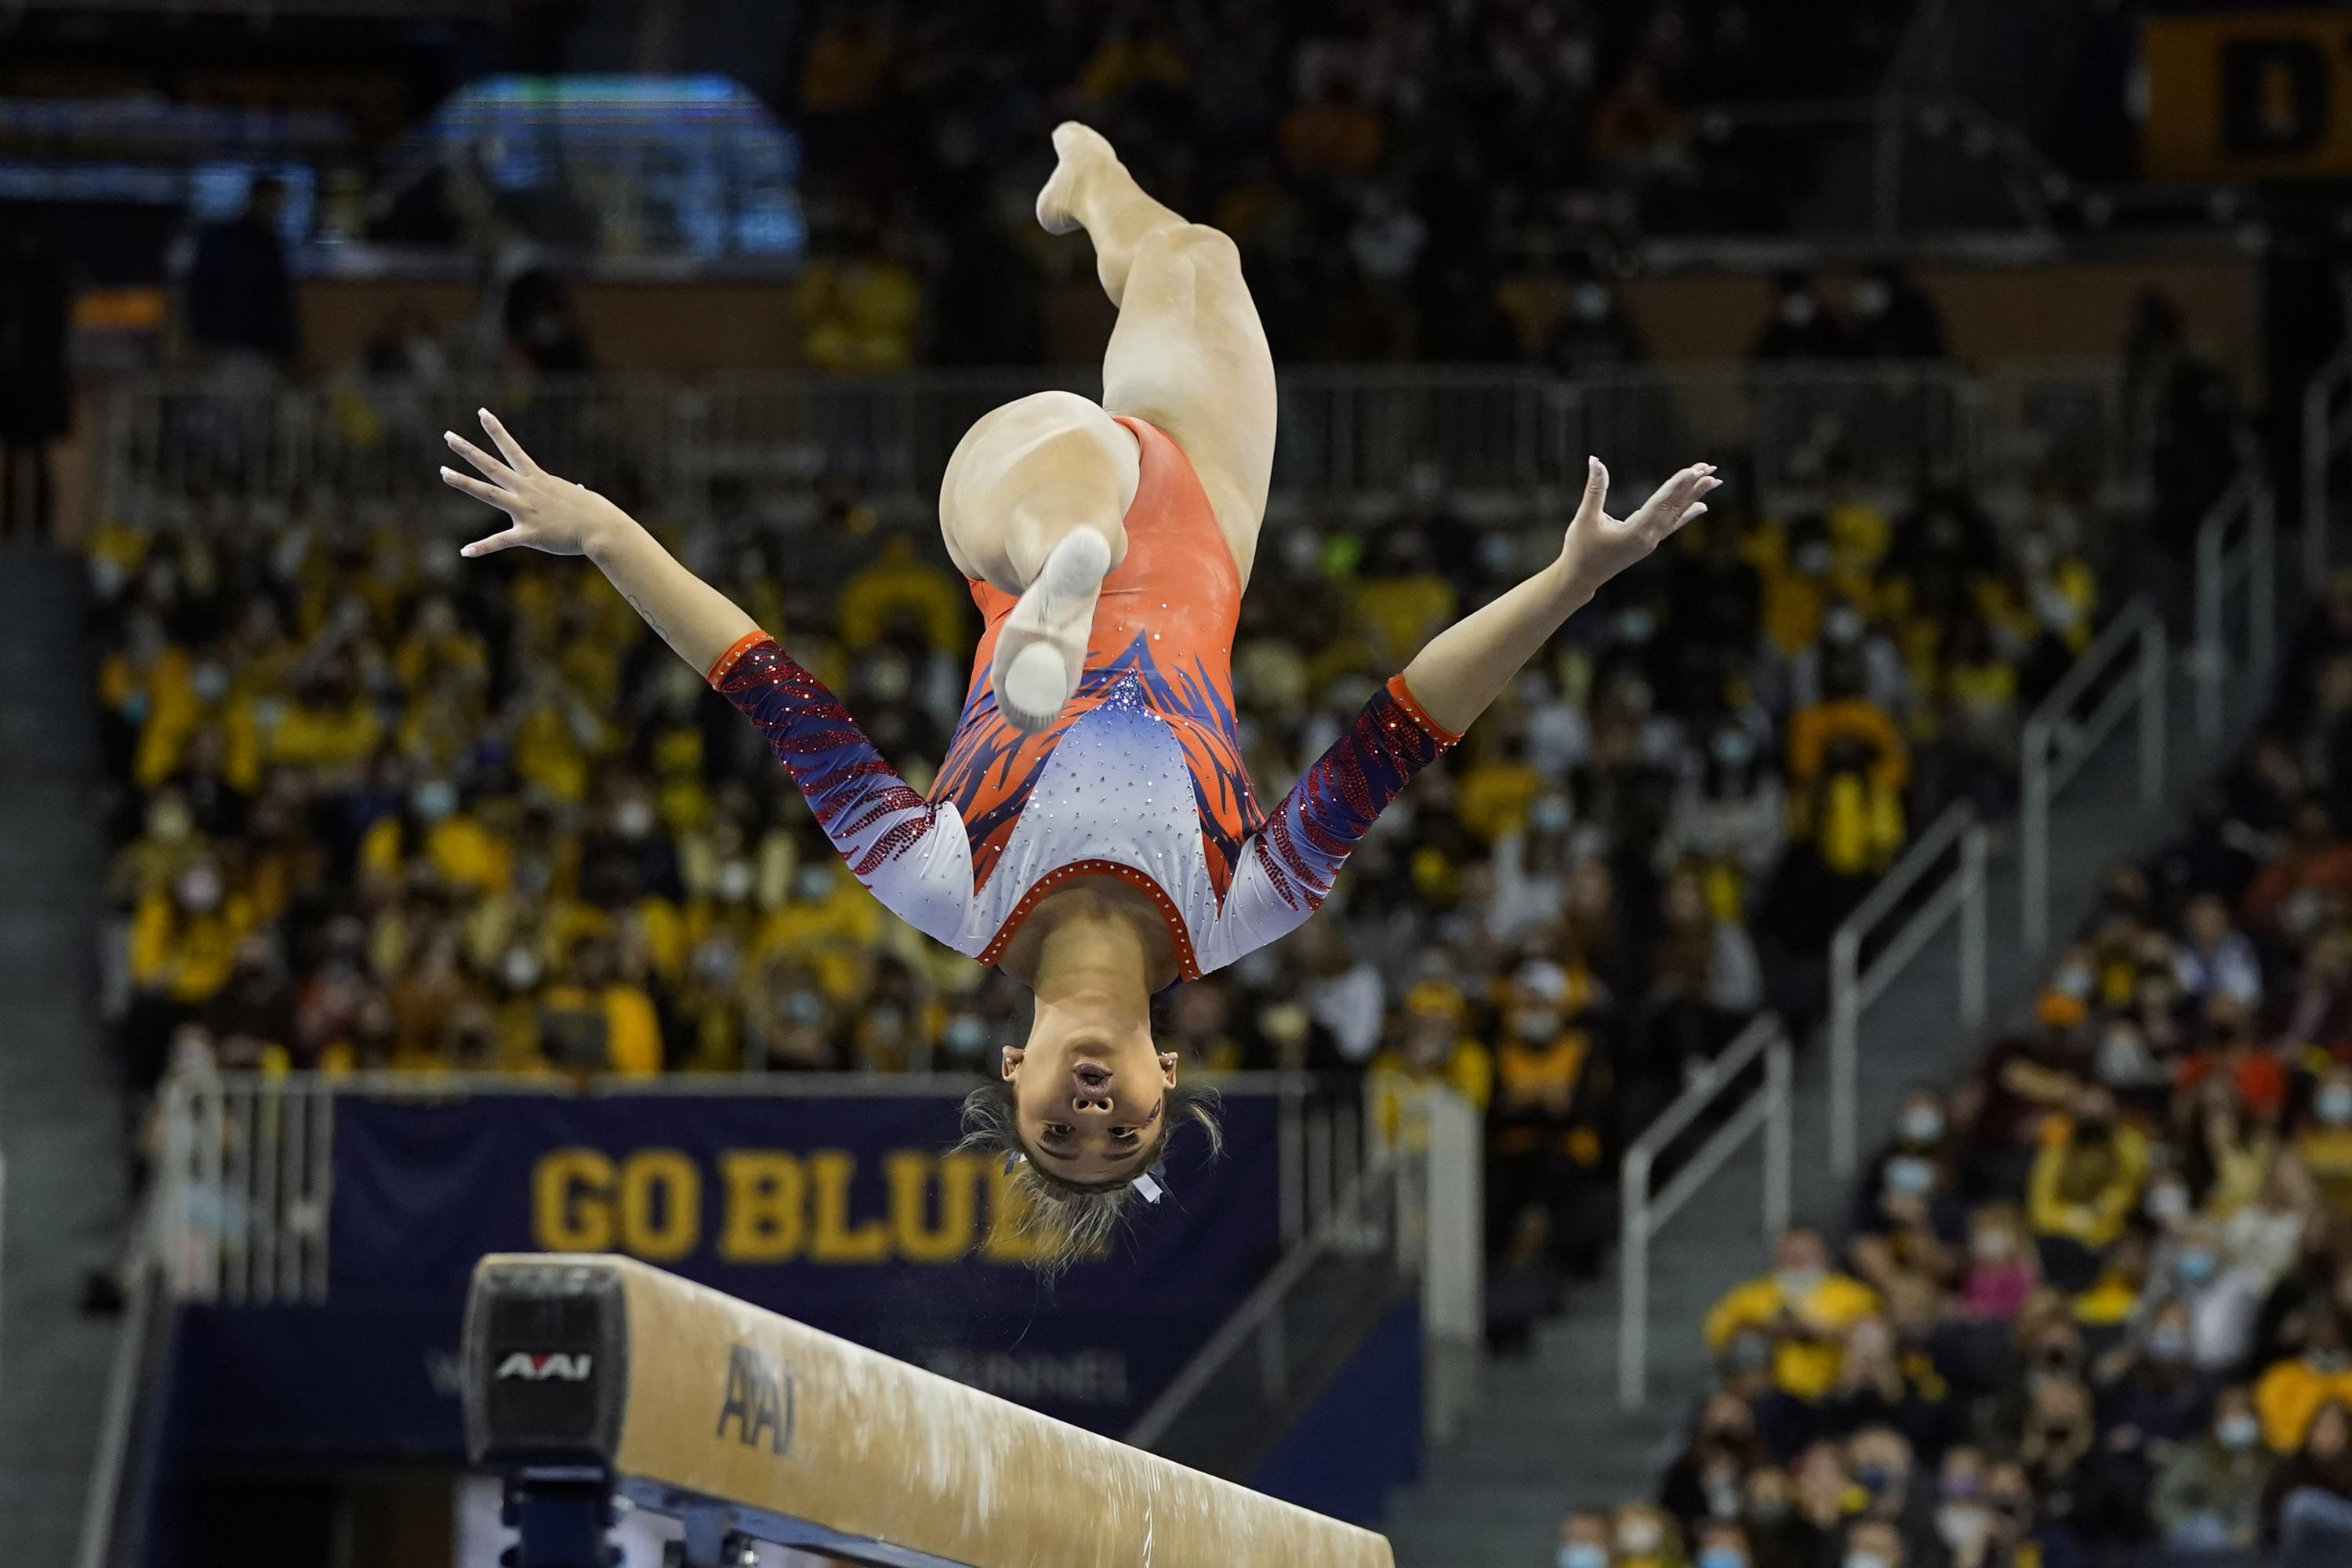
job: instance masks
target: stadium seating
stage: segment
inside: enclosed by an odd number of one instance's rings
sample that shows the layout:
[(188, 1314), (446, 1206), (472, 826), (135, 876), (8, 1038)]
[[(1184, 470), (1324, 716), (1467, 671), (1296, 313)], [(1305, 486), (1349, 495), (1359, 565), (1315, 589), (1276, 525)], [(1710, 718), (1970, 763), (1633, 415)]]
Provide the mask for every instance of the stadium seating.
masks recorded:
[(2352, 580), (2335, 579), (2295, 636), (2268, 713), (2242, 753), (2200, 793), (2189, 822), (2147, 861), (2113, 868), (2095, 912), (2056, 954), (2025, 1026), (1995, 1039), (1968, 1082), (1916, 1088), (1861, 1181), (1837, 1250), (1805, 1226), (1782, 1238), (1772, 1270), (1725, 1297), (1704, 1327), (1720, 1373), (1655, 1500), (1564, 1521), (1562, 1543), (1659, 1539), (1647, 1561), (1709, 1560), (1785, 1568), (1819, 1562), (2062, 1567), (2099, 1563), (2338, 1563), (2352, 1545), (2352, 852), (2343, 837), (2352, 695)]

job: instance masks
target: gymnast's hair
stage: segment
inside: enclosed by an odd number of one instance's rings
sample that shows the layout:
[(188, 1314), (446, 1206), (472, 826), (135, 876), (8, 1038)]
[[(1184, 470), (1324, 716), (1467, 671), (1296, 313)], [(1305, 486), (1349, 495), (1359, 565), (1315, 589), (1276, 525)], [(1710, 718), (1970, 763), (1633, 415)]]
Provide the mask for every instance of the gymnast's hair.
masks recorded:
[(1183, 1080), (1168, 1088), (1154, 1140), (1134, 1163), (1135, 1175), (1087, 1184), (1067, 1181), (1043, 1169), (1020, 1137), (1013, 1084), (1001, 1078), (984, 1082), (965, 1097), (961, 1113), (963, 1136), (957, 1148), (1009, 1158), (1012, 1187), (1025, 1199), (1021, 1231), (1040, 1242), (1036, 1267), (1052, 1276), (1105, 1247), (1121, 1221), (1139, 1197), (1136, 1180), (1158, 1167), (1180, 1121), (1196, 1124), (1206, 1133), (1213, 1155), (1222, 1152), (1223, 1133), (1215, 1111), (1219, 1097), (1215, 1089)]

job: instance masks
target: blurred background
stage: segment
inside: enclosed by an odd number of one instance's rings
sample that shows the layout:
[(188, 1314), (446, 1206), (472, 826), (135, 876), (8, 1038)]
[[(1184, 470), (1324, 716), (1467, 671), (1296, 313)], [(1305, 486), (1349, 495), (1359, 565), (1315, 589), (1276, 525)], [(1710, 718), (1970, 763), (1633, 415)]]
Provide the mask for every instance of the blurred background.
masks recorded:
[[(2295, 1568), (2352, 1562), (2352, 586), (2336, 572), (2352, 427), (2352, 10), (2123, 0), (440, 0), (30, 4), (0, 6), (0, 1537), (16, 1561), (99, 1568), (489, 1568), (504, 1542), (496, 1479), (466, 1474), (455, 1358), (465, 1273), (486, 1249), (622, 1250), (1067, 1419), (1391, 1533), (1404, 1568)], [(1700, 458), (1731, 478), (1709, 515), (1572, 621), (1456, 752), (1391, 807), (1315, 924), (1167, 1000), (1160, 1033), (1226, 1092), (1227, 1155), (1180, 1154), (1163, 1203), (1101, 1257), (1042, 1283), (1000, 1172), (947, 1151), (957, 1098), (1027, 1024), (1017, 993), (887, 917), (845, 872), (755, 737), (579, 562), (456, 557), (484, 519), (437, 482), (441, 432), (494, 406), (544, 466), (611, 494), (782, 637), (919, 784), (951, 733), (979, 623), (935, 536), (940, 468), (972, 417), (1041, 385), (1090, 392), (1111, 320), (1086, 243), (1034, 226), (1053, 123), (1096, 124), (1156, 195), (1234, 236), (1284, 375), (1275, 498), (1235, 658), (1243, 739), (1260, 787), (1280, 791), (1431, 633), (1553, 554), (1591, 452), (1628, 499)], [(631, 1521), (630, 1561), (663, 1561), (659, 1526)]]

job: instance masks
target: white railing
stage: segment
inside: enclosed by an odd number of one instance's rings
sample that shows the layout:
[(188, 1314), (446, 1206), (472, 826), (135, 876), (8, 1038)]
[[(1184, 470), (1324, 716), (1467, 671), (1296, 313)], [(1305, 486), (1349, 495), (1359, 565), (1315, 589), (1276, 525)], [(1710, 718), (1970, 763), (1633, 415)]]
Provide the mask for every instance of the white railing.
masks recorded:
[[(257, 508), (457, 508), (439, 479), (445, 427), (470, 425), (475, 405), (493, 402), (548, 468), (597, 485), (635, 487), (668, 515), (699, 516), (715, 479), (801, 481), (837, 474), (872, 495), (928, 500), (961, 434), (988, 408), (1045, 386), (1098, 393), (1094, 366), (929, 371), (866, 379), (803, 373), (723, 376), (690, 385), (646, 374), (554, 377), (495, 386), (364, 380), (236, 385), (174, 372), (126, 376), (109, 385), (97, 416), (96, 500), (101, 516), (137, 524), (182, 513), (234, 526)], [(1988, 450), (2015, 447), (2040, 414), (2007, 383), (1927, 361), (1768, 365), (1687, 361), (1567, 381), (1517, 365), (1297, 366), (1282, 372), (1276, 489), (1343, 497), (1396, 492), (1432, 476), (1458, 491), (1520, 495), (1580, 488), (1586, 453), (1603, 453), (1628, 489), (1657, 480), (1697, 453), (1753, 450), (1759, 489), (1808, 481), (1831, 446), (1849, 454), (1858, 480), (1910, 488), (1921, 474), (1968, 475)], [(2117, 418), (2115, 399), (2093, 395), (2080, 416), (2105, 432)], [(2067, 369), (2068, 384), (2105, 385), (2112, 366)]]
[[(152, 1247), (174, 1300), (261, 1303), (323, 1300), (328, 1296), (335, 1100), (343, 1094), (436, 1100), (472, 1095), (723, 1096), (778, 1098), (910, 1096), (960, 1099), (974, 1080), (959, 1075), (679, 1075), (668, 1078), (592, 1079), (583, 1084), (499, 1075), (407, 1076), (230, 1073), (173, 1079), (163, 1087), (163, 1133), (156, 1169)], [(1334, 1094), (1306, 1073), (1228, 1074), (1217, 1085), (1228, 1097), (1265, 1096), (1276, 1100), (1280, 1234), (1286, 1246), (1322, 1226), (1368, 1161), (1361, 1108), (1354, 1093)]]
[(2352, 448), (2352, 342), (2348, 342), (2315, 373), (2305, 394), (2302, 411), (2303, 510), (2300, 547), (2302, 574), (2306, 584), (2317, 587), (2332, 566), (2329, 512), (2336, 466)]
[[(1981, 1023), (1986, 1012), (1988, 979), (1987, 878), (1989, 835), (1967, 803), (1955, 803), (1933, 823), (1839, 926), (1831, 942), (1829, 963), (1829, 1126), (1831, 1170), (1842, 1178), (1852, 1173), (1859, 1164), (1860, 1029), (1863, 1016), (1956, 914), (1960, 921), (1958, 969), (1958, 1010), (1961, 1022), (1971, 1029)], [(1896, 913), (1906, 916), (1893, 936), (1864, 964), (1863, 948)], [(1958, 868), (1915, 904), (1914, 895), (1957, 849)]]
[[(1793, 1054), (1785, 1028), (1776, 1015), (1756, 1018), (1651, 1125), (1623, 1155), (1621, 1167), (1621, 1284), (1619, 1403), (1626, 1410), (1638, 1409), (1646, 1397), (1649, 1324), (1650, 1248), (1656, 1236), (1751, 1136), (1762, 1132), (1761, 1226), (1765, 1236), (1775, 1236), (1790, 1223), (1793, 1168)], [(1761, 1059), (1764, 1085), (1707, 1138), (1660, 1193), (1651, 1192), (1654, 1169), (1662, 1152), (1728, 1092)]]
[[(2136, 599), (2105, 628), (2031, 715), (2022, 729), (2019, 811), (2021, 940), (2028, 954), (2039, 952), (2048, 941), (2051, 900), (2049, 862), (2051, 815), (2057, 795), (2135, 707), (2138, 713), (2138, 791), (2142, 808), (2152, 809), (2161, 801), (2167, 775), (2169, 651), (2166, 627), (2150, 601)], [(2097, 701), (2087, 714), (2079, 711), (2084, 699), (2097, 692)]]
[[(2195, 658), (2199, 739), (2208, 744), (2221, 739), (2230, 687), (2242, 678), (2258, 683), (2267, 676), (2275, 647), (2277, 580), (2273, 499), (2261, 471), (2250, 468), (2218, 499), (2200, 525), (2195, 542)], [(2229, 647), (2233, 594), (2244, 590), (2242, 626), (2246, 646), (2242, 660), (2233, 659)]]

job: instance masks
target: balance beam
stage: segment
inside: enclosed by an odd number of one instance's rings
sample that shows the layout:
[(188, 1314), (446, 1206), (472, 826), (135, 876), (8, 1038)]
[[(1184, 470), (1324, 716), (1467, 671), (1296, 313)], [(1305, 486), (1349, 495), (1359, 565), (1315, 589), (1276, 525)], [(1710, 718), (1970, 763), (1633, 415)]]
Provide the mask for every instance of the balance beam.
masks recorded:
[(490, 1255), (474, 1272), (463, 1333), (463, 1395), (470, 1455), (507, 1476), (509, 1522), (521, 1531), (516, 1568), (599, 1568), (615, 1500), (682, 1519), (689, 1568), (735, 1568), (755, 1540), (889, 1568), (1392, 1568), (1386, 1539), (1068, 1425), (625, 1258), (584, 1255)]

